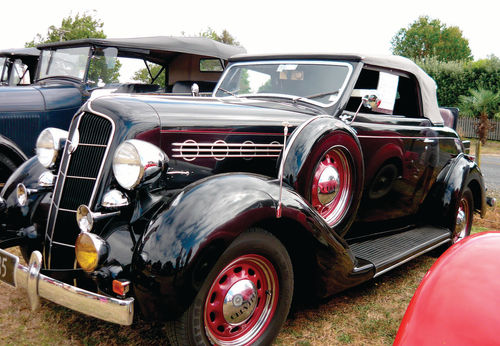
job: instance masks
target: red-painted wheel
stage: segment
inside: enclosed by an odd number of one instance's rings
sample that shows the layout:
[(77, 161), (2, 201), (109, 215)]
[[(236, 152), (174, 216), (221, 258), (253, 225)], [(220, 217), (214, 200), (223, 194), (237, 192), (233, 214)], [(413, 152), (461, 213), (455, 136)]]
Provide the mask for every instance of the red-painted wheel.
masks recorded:
[(270, 344), (278, 333), (287, 316), (291, 303), (293, 292), (293, 271), (291, 261), (284, 246), (275, 236), (261, 229), (252, 229), (240, 235), (224, 252), (210, 272), (189, 309), (178, 320), (167, 323), (167, 333), (172, 345), (231, 345)]
[(340, 234), (345, 234), (353, 220), (360, 202), (364, 173), (362, 154), (359, 144), (353, 136), (345, 131), (336, 130), (318, 141), (307, 158), (299, 174), (298, 184), (297, 188), (311, 204), (326, 222)]
[(462, 193), (455, 215), (455, 220), (452, 226), (453, 233), (452, 234), (452, 245), (470, 235), (471, 230), (472, 226), (473, 212), (473, 196), (471, 191), (469, 188), (465, 188)]
[(268, 326), (275, 312), (279, 295), (279, 285), (277, 273), (272, 263), (264, 257), (254, 254), (249, 254), (237, 258), (224, 268), (214, 281), (208, 293), (205, 303), (204, 320), (206, 332), (210, 341), (218, 345), (243, 345), (250, 344), (261, 336)]
[(335, 225), (345, 214), (350, 204), (353, 187), (353, 165), (346, 148), (340, 145), (330, 148), (319, 161), (316, 167), (311, 188), (311, 203), (321, 216), (326, 220), (329, 225)]

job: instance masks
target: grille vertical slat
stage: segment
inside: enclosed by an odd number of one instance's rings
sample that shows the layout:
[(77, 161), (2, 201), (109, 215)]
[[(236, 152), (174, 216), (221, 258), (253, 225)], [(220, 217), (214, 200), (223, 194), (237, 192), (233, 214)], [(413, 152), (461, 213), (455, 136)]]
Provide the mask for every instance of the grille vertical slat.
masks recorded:
[(113, 136), (113, 123), (105, 117), (89, 113), (84, 113), (77, 117), (80, 142), (75, 151), (70, 155), (66, 149), (63, 155), (62, 162), (68, 162), (67, 167), (60, 172), (54, 195), (61, 198), (54, 199), (47, 227), (47, 235), (50, 239), (50, 244), (47, 245), (46, 251), (49, 255), (48, 266), (52, 268), (72, 268), (74, 263), (74, 252), (68, 251), (68, 247), (74, 244), (79, 231), (75, 216), (77, 207), (83, 204), (90, 206), (94, 192), (100, 179), (99, 175), (107, 155), (107, 149)]

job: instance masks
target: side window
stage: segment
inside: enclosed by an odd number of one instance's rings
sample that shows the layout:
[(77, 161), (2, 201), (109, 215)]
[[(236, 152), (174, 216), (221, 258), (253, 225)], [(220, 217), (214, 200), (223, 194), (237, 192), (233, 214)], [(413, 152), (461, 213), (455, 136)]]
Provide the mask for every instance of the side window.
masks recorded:
[(20, 59), (17, 59), (14, 63), (13, 67), (11, 84), (14, 85), (26, 85), (30, 84), (30, 77), (29, 73), (28, 66), (23, 63)]
[(416, 118), (421, 117), (419, 103), (418, 89), (416, 81), (408, 76), (369, 69), (363, 69), (358, 79), (346, 109), (355, 112), (358, 108), (361, 102), (361, 98), (367, 95), (375, 95), (380, 99), (380, 103), (377, 109), (370, 110), (365, 108), (361, 108), (360, 112), (367, 113), (384, 114)]

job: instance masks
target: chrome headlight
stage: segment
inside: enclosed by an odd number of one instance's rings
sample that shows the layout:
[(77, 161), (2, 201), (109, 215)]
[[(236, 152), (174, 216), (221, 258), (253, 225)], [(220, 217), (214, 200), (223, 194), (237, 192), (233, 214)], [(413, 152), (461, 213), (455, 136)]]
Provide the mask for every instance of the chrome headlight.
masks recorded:
[(60, 129), (54, 128), (47, 128), (42, 131), (38, 137), (36, 144), (36, 153), (39, 161), (44, 167), (49, 168), (54, 165), (57, 159), (60, 149), (63, 147), (68, 135), (68, 132)]
[(167, 155), (158, 147), (150, 143), (139, 140), (132, 139), (124, 142), (116, 150), (113, 160), (113, 169), (114, 175), (118, 183), (124, 188), (130, 190), (142, 182), (150, 179), (160, 173), (168, 159)]

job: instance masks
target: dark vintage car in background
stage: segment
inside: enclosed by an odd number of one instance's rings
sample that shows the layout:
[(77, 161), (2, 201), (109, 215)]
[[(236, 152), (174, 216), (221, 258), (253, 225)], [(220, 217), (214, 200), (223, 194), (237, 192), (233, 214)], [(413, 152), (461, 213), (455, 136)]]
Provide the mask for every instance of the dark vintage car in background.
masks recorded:
[[(52, 127), (66, 130), (77, 110), (94, 94), (101, 95), (105, 93), (183, 92), (191, 90), (185, 86), (197, 82), (201, 92), (211, 92), (221, 75), (228, 58), (232, 55), (244, 52), (243, 48), (223, 44), (206, 38), (196, 37), (160, 37), (112, 39), (86, 39), (45, 44), (38, 46), (41, 51), (39, 67), (34, 82), (29, 86), (13, 86), (0, 88), (0, 184), (3, 185), (14, 169), (34, 154), (34, 148), (37, 137), (44, 128)], [(144, 77), (150, 80), (150, 85), (134, 81), (130, 83), (132, 73), (147, 66), (148, 72)]]
[(448, 249), (434, 264), (425, 276), (414, 295), (407, 309), (393, 345), (403, 345), (407, 346), (418, 345), (499, 345), (498, 327), (500, 323), (499, 309), (500, 305), (500, 279), (498, 272), (500, 261), (498, 254), (500, 250), (500, 232), (487, 232), (474, 235)]
[(453, 128), (446, 126), (437, 103), (435, 82), (412, 62), (404, 58), (351, 55), (297, 55), (245, 55), (232, 57), (211, 98), (152, 95), (109, 95), (88, 101), (74, 117), (67, 133), (47, 128), (37, 139), (37, 156), (24, 163), (10, 178), (0, 194), (2, 248), (19, 245), (28, 266), (21, 265), (16, 257), (0, 249), (1, 279), (11, 285), (26, 288), (33, 307), (38, 305), (39, 296), (89, 315), (119, 324), (130, 325), (135, 317), (165, 320), (171, 344), (216, 344), (220, 345), (269, 344), (287, 317), (293, 295), (328, 296), (382, 274), (434, 248), (455, 243), (470, 234), (473, 212), (485, 213), (485, 192), (482, 174)]
[(28, 85), (34, 82), (35, 75), (40, 51), (36, 48), (20, 48), (16, 49), (5, 49), (0, 51), (0, 86), (9, 86)]

